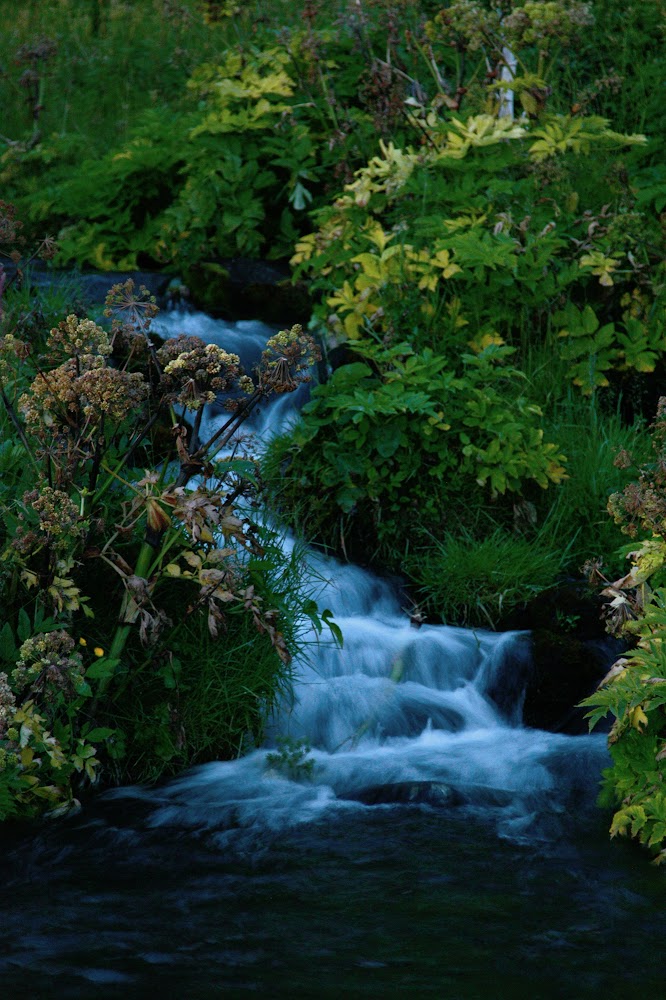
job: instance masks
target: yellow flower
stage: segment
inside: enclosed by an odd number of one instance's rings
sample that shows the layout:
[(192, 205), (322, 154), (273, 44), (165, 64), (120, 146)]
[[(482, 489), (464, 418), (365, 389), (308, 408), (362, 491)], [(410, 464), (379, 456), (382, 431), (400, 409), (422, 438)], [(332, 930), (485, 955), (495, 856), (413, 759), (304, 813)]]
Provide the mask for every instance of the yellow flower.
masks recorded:
[(104, 656), (104, 650), (100, 647), (95, 647), (93, 651), (95, 656), (100, 657)]
[(79, 639), (79, 644), (84, 647), (87, 646), (87, 642), (85, 638), (81, 637)]

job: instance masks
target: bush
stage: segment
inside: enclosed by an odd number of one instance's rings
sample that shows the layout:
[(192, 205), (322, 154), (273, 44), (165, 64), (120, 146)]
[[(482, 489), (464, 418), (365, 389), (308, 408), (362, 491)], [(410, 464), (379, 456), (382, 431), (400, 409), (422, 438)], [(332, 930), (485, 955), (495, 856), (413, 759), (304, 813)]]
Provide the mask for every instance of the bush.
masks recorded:
[[(99, 776), (154, 777), (175, 765), (237, 752), (243, 741), (259, 736), (263, 717), (287, 678), (304, 606), (318, 625), (316, 610), (298, 591), (293, 563), (284, 556), (273, 534), (257, 525), (238, 504), (256, 493), (253, 461), (209, 458), (213, 444), (224, 444), (261, 399), (297, 387), (317, 352), (298, 326), (270, 339), (254, 381), (241, 372), (237, 357), (195, 338), (177, 337), (158, 349), (148, 335), (155, 304), (129, 282), (114, 288), (107, 299), (111, 330), (71, 313), (45, 335), (26, 340), (9, 331), (0, 340), (0, 383), (7, 442), (0, 455), (3, 469), (0, 539), (4, 548), (0, 574), (4, 623), (0, 632), (0, 817), (32, 815), (46, 809), (67, 809)], [(221, 392), (229, 393), (230, 420), (206, 442), (199, 439), (203, 406)], [(226, 694), (227, 724), (217, 730), (197, 716), (211, 687)], [(195, 646), (206, 650), (201, 664)]]

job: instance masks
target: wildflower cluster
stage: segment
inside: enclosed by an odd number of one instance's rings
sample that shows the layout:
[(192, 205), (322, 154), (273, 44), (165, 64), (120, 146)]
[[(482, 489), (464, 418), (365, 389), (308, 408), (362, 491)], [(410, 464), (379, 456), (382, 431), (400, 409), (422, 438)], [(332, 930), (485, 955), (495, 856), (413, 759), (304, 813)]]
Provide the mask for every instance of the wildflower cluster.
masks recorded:
[(138, 330), (130, 324), (114, 321), (110, 341), (114, 361), (122, 360), (124, 367), (130, 360), (144, 362), (147, 354), (151, 349), (151, 344), (142, 331)]
[(13, 720), (16, 701), (15, 696), (9, 684), (6, 672), (0, 672), (0, 739), (4, 739)]
[(30, 349), (27, 343), (15, 337), (11, 333), (0, 338), (0, 381), (16, 377), (18, 364), (29, 356)]
[(129, 414), (137, 412), (148, 398), (149, 389), (141, 372), (129, 372), (113, 368), (104, 367), (90, 370), (82, 374), (77, 381), (81, 410), (86, 419), (92, 419), (100, 413), (106, 415), (115, 423), (121, 423)]
[[(621, 526), (621, 531), (634, 539), (639, 531), (648, 533), (662, 540), (666, 539), (666, 397), (660, 397), (656, 419), (652, 429), (652, 440), (656, 461), (640, 470), (637, 482), (629, 483), (621, 493), (612, 494), (608, 502), (608, 510), (615, 523)], [(622, 464), (625, 468), (630, 457), (623, 453), (616, 460), (616, 464)]]
[(54, 693), (58, 691), (76, 691), (83, 679), (84, 669), (81, 657), (78, 652), (74, 652), (74, 641), (66, 631), (60, 630), (41, 635), (37, 635), (25, 641), (20, 648), (16, 666), (11, 675), (14, 691), (20, 693), (29, 688), (32, 694), (48, 690)]
[[(165, 692), (159, 710), (177, 720), (171, 693), (178, 683), (180, 638), (174, 609), (215, 639), (239, 620), (251, 622), (265, 649), (268, 640), (277, 658), (276, 672), (291, 659), (282, 627), (283, 612), (274, 610), (268, 569), (263, 566), (272, 550), (255, 525), (234, 510), (238, 497), (250, 491), (248, 461), (221, 473), (209, 460), (213, 445), (224, 446), (256, 403), (302, 379), (316, 348), (297, 326), (268, 343), (256, 385), (242, 370), (238, 356), (195, 337), (179, 336), (157, 348), (147, 333), (156, 308), (150, 296), (126, 281), (107, 297), (110, 333), (93, 321), (70, 314), (30, 347), (10, 334), (0, 339), (0, 376), (6, 376), (0, 399), (30, 461), (33, 488), (22, 486), (7, 512), (5, 571), (15, 582), (3, 629), (5, 672), (0, 674), (0, 816), (31, 816), (47, 808), (68, 809), (85, 780), (96, 782), (100, 764), (94, 744), (114, 741), (113, 755), (121, 759), (124, 742), (107, 689), (138, 700), (162, 678)], [(205, 443), (198, 437), (204, 406), (228, 392), (233, 410), (243, 389), (251, 398)], [(86, 655), (74, 641), (82, 616), (94, 617), (100, 643)], [(197, 412), (191, 424), (175, 420), (174, 403)], [(185, 484), (200, 471), (207, 486), (191, 489)], [(99, 582), (90, 587), (89, 560), (95, 560)], [(167, 477), (174, 456), (181, 470), (170, 484)], [(142, 664), (154, 666), (154, 678), (141, 676)], [(159, 422), (168, 415), (170, 428)]]
[(500, 25), (500, 15), (495, 11), (489, 10), (474, 0), (455, 0), (448, 8), (439, 12), (432, 22), (426, 23), (426, 33), (430, 40), (435, 41), (440, 33), (451, 37), (451, 44), (472, 51), (477, 51), (487, 45), (490, 37), (498, 37)]
[(9, 254), (11, 260), (16, 264), (21, 258), (21, 252), (16, 248), (25, 244), (25, 238), (21, 233), (24, 224), (16, 218), (16, 207), (10, 203), (0, 200), (0, 248), (11, 247)]
[(309, 370), (313, 364), (321, 360), (321, 353), (312, 337), (303, 333), (302, 325), (296, 324), (289, 330), (282, 331), (268, 340), (266, 348), (263, 352), (260, 379), (262, 388), (276, 393), (291, 392), (301, 383), (311, 381)]
[(156, 351), (156, 356), (163, 369), (171, 362), (175, 360), (183, 354), (200, 349), (205, 348), (205, 342), (200, 337), (192, 335), (181, 334), (170, 338)]
[(537, 2), (537, 0), (526, 0), (523, 6), (517, 8), (502, 21), (502, 30), (509, 44), (519, 47), (537, 45), (546, 51), (554, 40), (561, 45), (570, 45), (575, 42), (582, 29), (595, 23), (591, 4), (577, 0), (550, 0), (550, 2)]
[(57, 543), (61, 539), (65, 544), (73, 538), (80, 537), (85, 529), (80, 521), (78, 508), (64, 491), (46, 486), (42, 486), (39, 490), (35, 489), (24, 494), (22, 499), (25, 506), (31, 506), (38, 516), (40, 533), (51, 543)]
[(170, 402), (179, 404), (191, 410), (198, 410), (206, 403), (211, 403), (215, 401), (217, 394), (230, 391), (238, 387), (241, 374), (239, 357), (213, 344), (205, 344), (201, 342), (197, 346), (180, 354), (166, 364), (163, 372), (162, 387), (164, 398)]
[(149, 391), (142, 374), (107, 367), (101, 355), (86, 354), (69, 360), (47, 373), (39, 373), (27, 392), (19, 398), (19, 409), (30, 428), (36, 430), (43, 427), (64, 429), (69, 428), (78, 429), (81, 420), (93, 420), (97, 415), (106, 414), (113, 422), (120, 422), (139, 409), (148, 397)]
[(472, 52), (484, 49), (500, 54), (505, 44), (514, 49), (536, 46), (546, 52), (555, 41), (561, 45), (569, 45), (575, 42), (582, 30), (594, 22), (591, 3), (574, 0), (528, 0), (502, 16), (501, 11), (488, 8), (476, 0), (455, 0), (446, 9), (441, 11), (424, 26), (429, 41), (437, 41), (443, 36), (452, 46)]
[(98, 355), (107, 355), (111, 353), (111, 346), (107, 333), (90, 319), (81, 319), (74, 315), (69, 315), (54, 328), (50, 332), (47, 342), (47, 349), (51, 358), (56, 358), (61, 355), (71, 356)]
[(81, 359), (70, 359), (46, 374), (40, 372), (31, 384), (28, 391), (19, 398), (18, 407), (30, 430), (65, 428), (73, 423), (79, 406), (79, 400), (76, 388), (76, 380), (81, 370), (103, 366), (104, 362), (102, 358), (89, 355)]

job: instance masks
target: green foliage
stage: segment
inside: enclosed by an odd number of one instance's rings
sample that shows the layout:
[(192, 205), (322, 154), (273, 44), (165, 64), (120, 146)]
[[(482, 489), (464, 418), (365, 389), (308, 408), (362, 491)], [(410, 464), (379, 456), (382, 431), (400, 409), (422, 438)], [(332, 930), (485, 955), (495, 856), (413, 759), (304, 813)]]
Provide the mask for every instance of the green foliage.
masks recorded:
[(638, 638), (638, 647), (616, 663), (600, 688), (582, 703), (589, 708), (590, 728), (610, 713), (616, 718), (608, 740), (614, 767), (605, 772), (605, 784), (602, 802), (616, 809), (611, 826), (611, 835), (631, 836), (656, 853), (655, 862), (666, 862), (666, 794), (664, 790), (663, 763), (666, 758), (666, 651), (663, 644), (666, 631), (666, 590), (658, 589), (634, 630)]
[(273, 770), (282, 774), (292, 780), (310, 780), (313, 775), (315, 763), (314, 759), (307, 756), (312, 749), (307, 742), (283, 736), (277, 739), (277, 750), (269, 752), (266, 756), (266, 763)]
[[(420, 144), (402, 145), (387, 139), (328, 207), (312, 213), (319, 228), (299, 241), (292, 261), (297, 277), (307, 276), (322, 296), (315, 313), (333, 346), (348, 340), (359, 361), (338, 370), (314, 398), (290, 439), (277, 442), (268, 464), (293, 478), (280, 492), (286, 507), (296, 508), (303, 493), (313, 499), (304, 511), (305, 523), (328, 544), (356, 551), (353, 541), (368, 524), (371, 551), (401, 570), (421, 538), (460, 537), (452, 509), (463, 508), (474, 525), (490, 503), (489, 522), (511, 529), (512, 507), (528, 501), (541, 525), (554, 504), (550, 527), (570, 525), (573, 535), (552, 542), (581, 563), (593, 553), (584, 549), (615, 538), (612, 526), (599, 527), (614, 472), (591, 484), (585, 462), (596, 446), (609, 462), (608, 442), (580, 437), (587, 418), (578, 414), (568, 441), (577, 454), (580, 485), (569, 488), (556, 415), (528, 376), (531, 356), (542, 351), (561, 380), (568, 376), (588, 397), (626, 377), (654, 371), (664, 355), (666, 324), (660, 247), (664, 236), (654, 230), (654, 244), (642, 238), (630, 180), (614, 158), (645, 145), (644, 136), (619, 134), (603, 116), (557, 107), (558, 93), (548, 94), (546, 81), (557, 77), (555, 56), (560, 46), (581, 44), (580, 28), (591, 22), (586, 5), (558, 4), (528, 6), (500, 15), (494, 7), (460, 1), (426, 25), (432, 66), (452, 41), (465, 58), (457, 65), (459, 96), (452, 102), (441, 71), (438, 95), (410, 100), (411, 123), (419, 130)], [(509, 86), (497, 87), (494, 74), (467, 94), (465, 72), (473, 76), (475, 64), (498, 58), (498, 42), (508, 30), (516, 46), (518, 79), (511, 86), (528, 114), (519, 119), (497, 114)], [(558, 485), (557, 497), (542, 498), (532, 486)], [(553, 401), (553, 379), (544, 389)], [(605, 418), (595, 427), (603, 438)]]
[[(617, 617), (638, 614), (666, 565), (661, 527), (661, 455), (627, 488), (627, 469), (610, 468), (613, 450), (641, 451), (612, 410), (620, 388), (637, 411), (647, 377), (662, 370), (664, 350), (664, 199), (661, 5), (563, 0), (502, 4), (456, 0), (442, 9), (428, 2), (319, 5), (264, 3), (205, 5), (193, 0), (88, 5), (62, 0), (57, 5), (20, 4), (0, 43), (2, 123), (0, 181), (7, 196), (19, 198), (34, 227), (58, 232), (66, 260), (100, 267), (179, 266), (241, 255), (287, 256), (298, 239), (293, 266), (322, 298), (316, 314), (331, 346), (350, 340), (355, 354), (313, 397), (300, 425), (275, 444), (266, 466), (280, 480), (283, 508), (303, 511), (310, 532), (337, 549), (378, 556), (423, 588), (423, 600), (449, 618), (494, 622), (508, 605), (591, 555), (608, 558), (620, 529), (644, 537), (629, 573), (611, 589)], [(210, 754), (239, 752), (247, 733), (260, 734), (263, 707), (289, 671), (291, 585), (270, 578), (279, 556), (223, 498), (253, 489), (248, 471), (230, 463), (213, 470), (199, 436), (202, 405), (214, 395), (221, 362), (190, 346), (161, 363), (147, 347), (141, 303), (121, 303), (131, 329), (117, 328), (112, 361), (100, 341), (74, 374), (65, 359), (45, 356), (44, 330), (58, 325), (16, 294), (17, 280), (3, 305), (0, 583), (6, 610), (0, 641), (6, 685), (0, 810), (24, 814), (69, 801), (99, 774), (98, 760), (118, 776), (154, 776)], [(40, 635), (69, 634), (75, 648), (55, 650), (65, 687), (48, 697), (22, 647)], [(645, 700), (616, 744), (650, 773), (660, 746)], [(640, 800), (616, 827), (652, 839), (660, 821)], [(275, 359), (249, 399), (291, 383)], [(182, 469), (176, 482), (139, 469), (164, 469), (173, 455)], [(209, 477), (202, 489), (178, 494), (192, 470)], [(90, 398), (100, 378), (106, 410), (98, 421)], [(188, 367), (205, 375), (194, 391), (178, 381)], [(165, 417), (175, 424), (176, 453), (158, 428)], [(175, 404), (191, 409), (191, 431), (172, 412)], [(20, 660), (30, 683), (20, 691), (12, 674)], [(306, 601), (315, 627), (336, 627)], [(600, 513), (611, 491), (616, 522), (604, 521)], [(0, 241), (16, 232), (4, 205)], [(506, 43), (517, 58), (512, 80), (506, 74)], [(583, 392), (576, 399), (563, 388), (566, 378)]]
[(463, 355), (459, 372), (449, 370), (445, 359), (426, 348), (418, 354), (404, 343), (389, 351), (373, 351), (372, 364), (360, 362), (339, 368), (325, 385), (315, 388), (312, 401), (304, 409), (304, 426), (295, 433), (295, 443), (300, 449), (312, 443), (320, 433), (328, 443), (320, 442), (325, 464), (321, 486), (336, 490), (335, 499), (344, 511), (366, 496), (373, 501), (386, 494), (390, 504), (398, 499), (404, 483), (413, 477), (423, 461), (423, 471), (437, 479), (457, 468), (458, 474), (473, 477), (480, 486), (489, 485), (495, 493), (518, 489), (523, 479), (534, 479), (541, 487), (565, 474), (554, 446), (543, 443), (535, 422), (540, 410), (507, 389), (519, 374), (501, 363), (510, 351), (492, 344), (478, 355)]
[[(310, 274), (325, 298), (318, 314), (335, 337), (361, 341), (371, 333), (392, 339), (406, 335), (448, 352), (483, 348), (489, 341), (523, 347), (527, 330), (532, 343), (561, 344), (562, 356), (573, 362), (571, 376), (587, 393), (606, 383), (608, 369), (652, 371), (664, 348), (665, 315), (659, 258), (645, 246), (638, 248), (627, 192), (617, 188), (612, 209), (607, 188), (589, 183), (589, 172), (603, 173), (601, 150), (604, 142), (617, 147), (641, 137), (621, 137), (597, 122), (593, 147), (586, 153), (553, 147), (544, 161), (534, 141), (540, 130), (535, 125), (481, 115), (466, 121), (452, 117), (444, 124), (427, 117), (422, 124), (432, 143), (419, 153), (382, 144), (380, 155), (373, 158), (329, 209), (319, 212), (320, 230), (298, 242), (293, 261), (297, 274)], [(570, 303), (557, 311), (565, 295), (586, 304), (580, 309)], [(564, 128), (568, 121), (557, 118), (552, 127)], [(416, 289), (431, 293), (417, 302)]]
[[(650, 439), (644, 423), (638, 420), (628, 427), (617, 409), (609, 413), (595, 396), (583, 397), (572, 388), (560, 381), (561, 397), (544, 402), (545, 434), (558, 442), (567, 459), (567, 477), (558, 487), (556, 494), (551, 491), (533, 499), (538, 525), (547, 519), (548, 525), (547, 539), (554, 550), (567, 553), (566, 566), (568, 572), (578, 572), (589, 559), (602, 559), (607, 575), (624, 572), (622, 557), (618, 552), (623, 540), (620, 528), (608, 517), (607, 506), (610, 495), (623, 489), (631, 479), (631, 471), (616, 462), (617, 455), (631, 453), (639, 463), (650, 455)], [(552, 364), (547, 364), (541, 375), (532, 374), (533, 390), (558, 393), (558, 384)]]
[[(215, 460), (209, 453), (215, 443), (224, 446), (255, 405), (272, 394), (297, 388), (318, 352), (297, 325), (270, 338), (254, 381), (240, 371), (238, 357), (194, 338), (178, 337), (157, 349), (148, 335), (155, 304), (129, 282), (114, 288), (107, 299), (111, 330), (72, 314), (28, 344), (10, 331), (0, 338), (0, 387), (3, 417), (17, 443), (4, 451), (0, 577), (4, 614), (0, 637), (0, 818), (69, 809), (102, 772), (129, 780), (152, 778), (181, 765), (237, 752), (248, 738), (259, 737), (264, 718), (288, 677), (292, 652), (299, 644), (301, 614), (310, 615), (319, 630), (328, 622), (304, 599), (301, 613), (295, 561), (285, 559), (275, 538), (237, 509), (238, 497), (254, 496), (254, 464), (247, 459)], [(199, 438), (204, 403), (214, 401), (218, 392), (229, 393), (235, 413), (207, 442)], [(152, 469), (134, 465), (139, 452)], [(194, 473), (202, 477), (196, 486), (187, 485)], [(160, 432), (165, 419), (172, 433)]]
[[(149, 781), (203, 761), (236, 757), (262, 742), (265, 721), (279, 695), (286, 693), (290, 680), (289, 667), (277, 655), (268, 631), (258, 632), (256, 623), (240, 604), (227, 605), (222, 636), (212, 637), (205, 616), (183, 612), (182, 586), (175, 581), (162, 590), (161, 605), (174, 621), (168, 637), (168, 651), (139, 660), (113, 700), (113, 717), (125, 733), (126, 752), (116, 766), (119, 778)], [(305, 619), (300, 616), (301, 606), (307, 610), (307, 596), (302, 594), (300, 554), (286, 560), (276, 535), (262, 530), (262, 558), (252, 560), (247, 572), (265, 601), (270, 601), (284, 631), (289, 650), (301, 646)]]
[(517, 391), (520, 375), (505, 362), (510, 349), (492, 344), (477, 355), (463, 354), (457, 371), (428, 348), (418, 353), (404, 343), (390, 350), (374, 349), (368, 361), (341, 366), (325, 385), (317, 387), (299, 422), (287, 438), (275, 442), (266, 461), (269, 472), (286, 460), (289, 478), (281, 499), (296, 505), (303, 492), (318, 498), (309, 511), (309, 529), (323, 531), (326, 541), (334, 543), (331, 531), (346, 514), (348, 527), (382, 550), (384, 557), (398, 566), (404, 540), (416, 527), (435, 534), (463, 489), (486, 487), (495, 496), (517, 491), (529, 480), (543, 487), (564, 477), (562, 458), (554, 444), (544, 441), (539, 425), (540, 410)]
[[(652, 432), (652, 461), (633, 458), (639, 467), (639, 477), (609, 498), (608, 511), (622, 531), (634, 540), (626, 553), (631, 561), (630, 571), (602, 591), (609, 600), (607, 612), (609, 630), (632, 638), (638, 645), (615, 663), (597, 691), (582, 703), (589, 708), (590, 729), (611, 713), (615, 720), (608, 738), (614, 767), (605, 772), (602, 802), (616, 809), (611, 826), (611, 835), (629, 835), (657, 853), (655, 860), (660, 863), (666, 860), (666, 800), (662, 764), (666, 757), (666, 592), (663, 586), (666, 557), (666, 537), (664, 529), (666, 423), (664, 419), (666, 400), (662, 397)], [(632, 466), (632, 457), (626, 449), (618, 455), (618, 465), (628, 468)]]
[(547, 522), (535, 538), (511, 533), (498, 527), (484, 534), (464, 531), (455, 534), (447, 533), (441, 538), (429, 538), (427, 546), (417, 548), (407, 557), (405, 567), (415, 589), (415, 595), (424, 611), (439, 617), (445, 622), (494, 629), (505, 616), (557, 580), (567, 561), (567, 550), (558, 550), (551, 544)]

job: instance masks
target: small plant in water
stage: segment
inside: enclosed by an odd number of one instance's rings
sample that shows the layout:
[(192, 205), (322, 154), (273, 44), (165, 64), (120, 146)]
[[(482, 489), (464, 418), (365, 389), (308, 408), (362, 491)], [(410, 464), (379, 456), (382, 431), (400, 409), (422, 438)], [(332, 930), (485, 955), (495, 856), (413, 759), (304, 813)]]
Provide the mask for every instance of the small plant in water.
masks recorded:
[(269, 768), (293, 780), (312, 780), (315, 763), (314, 758), (307, 756), (311, 751), (311, 746), (304, 740), (295, 740), (290, 737), (282, 736), (277, 738), (277, 750), (268, 753), (266, 757), (266, 763)]

